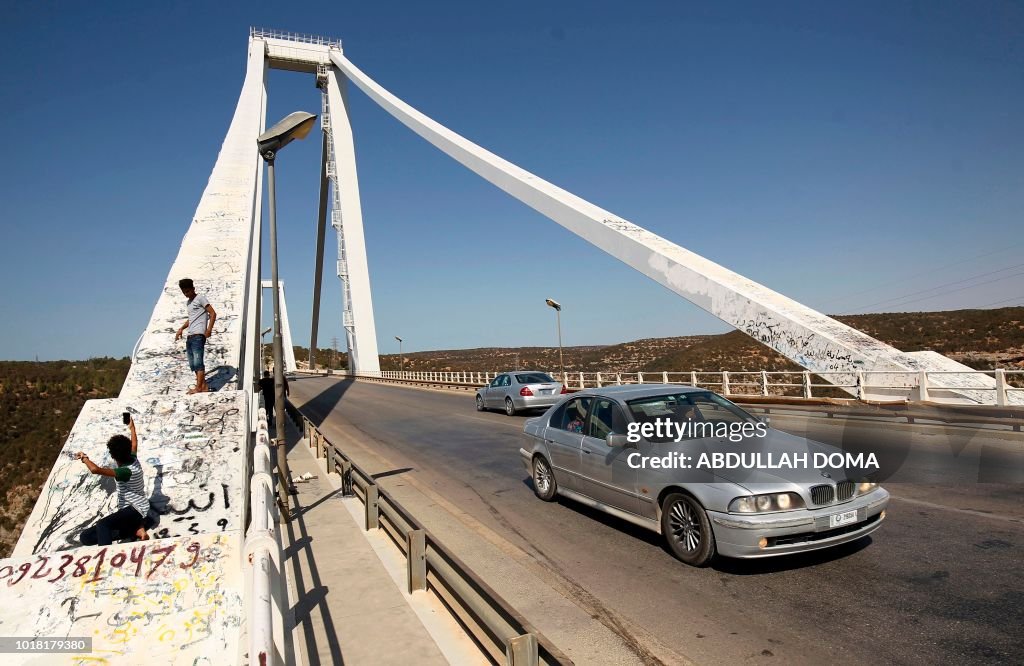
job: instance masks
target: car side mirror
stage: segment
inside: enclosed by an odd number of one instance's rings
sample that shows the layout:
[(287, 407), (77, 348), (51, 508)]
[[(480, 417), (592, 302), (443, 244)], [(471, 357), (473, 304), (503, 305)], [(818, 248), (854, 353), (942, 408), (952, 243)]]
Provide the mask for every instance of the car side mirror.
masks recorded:
[(626, 434), (612, 433), (607, 434), (605, 439), (606, 443), (609, 447), (624, 447), (635, 448), (634, 444), (628, 441), (628, 437)]

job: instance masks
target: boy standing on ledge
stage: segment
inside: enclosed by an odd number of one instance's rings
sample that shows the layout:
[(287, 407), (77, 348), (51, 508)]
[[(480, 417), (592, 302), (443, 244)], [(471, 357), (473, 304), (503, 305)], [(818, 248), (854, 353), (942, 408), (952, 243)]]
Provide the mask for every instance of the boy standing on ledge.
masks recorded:
[(186, 349), (190, 369), (196, 374), (196, 386), (189, 390), (188, 394), (207, 392), (209, 388), (206, 383), (205, 376), (204, 354), (205, 342), (212, 334), (217, 314), (204, 295), (197, 295), (192, 279), (181, 279), (179, 283), (179, 287), (188, 300), (187, 305), (187, 321), (178, 329), (175, 340), (181, 339), (183, 333), (187, 328)]
[(120, 435), (112, 436), (107, 444), (108, 451), (118, 466), (114, 468), (99, 467), (83, 452), (78, 452), (75, 456), (86, 465), (91, 473), (115, 478), (117, 490), (117, 511), (99, 520), (96, 524), (81, 533), (80, 540), (83, 545), (110, 545), (114, 539), (125, 539), (132, 535), (140, 539), (148, 539), (144, 525), (150, 506), (146, 496), (143, 471), (136, 455), (138, 443), (134, 420), (129, 419), (131, 438)]

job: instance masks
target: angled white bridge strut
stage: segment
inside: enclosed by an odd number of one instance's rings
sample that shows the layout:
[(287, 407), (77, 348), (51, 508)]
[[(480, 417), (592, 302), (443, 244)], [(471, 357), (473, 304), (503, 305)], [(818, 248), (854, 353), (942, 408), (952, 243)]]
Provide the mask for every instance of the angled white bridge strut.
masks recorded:
[[(492, 153), (438, 123), (390, 93), (343, 56), (340, 48), (329, 51), (332, 63), (379, 106), (443, 152), (493, 184), (584, 239), (805, 368), (814, 372), (851, 373), (827, 376), (827, 380), (850, 386), (857, 372), (957, 371), (972, 372), (971, 368), (932, 354), (907, 354), (713, 262), (558, 187)], [(990, 402), (996, 381), (985, 376), (948, 374), (933, 377), (932, 384), (953, 388), (964, 402)]]

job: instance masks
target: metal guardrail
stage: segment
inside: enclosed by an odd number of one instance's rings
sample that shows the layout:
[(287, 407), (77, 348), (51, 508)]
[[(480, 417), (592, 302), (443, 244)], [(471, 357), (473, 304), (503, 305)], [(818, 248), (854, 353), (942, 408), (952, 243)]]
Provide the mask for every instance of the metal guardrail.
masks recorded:
[(341, 48), (341, 39), (326, 37), (325, 36), (268, 29), (254, 27), (250, 27), (250, 38), (269, 38), (339, 48)]
[(332, 442), (289, 401), (288, 413), (318, 457), (326, 459), (328, 471), (339, 474), (342, 480), (342, 495), (359, 497), (364, 506), (364, 530), (382, 529), (407, 559), (407, 592), (426, 591), (434, 593), (466, 630), (492, 662), (510, 666), (567, 665), (574, 663), (553, 645), (443, 544), (388, 492), (377, 485), (375, 477), (365, 471)]
[[(988, 404), (1009, 405), (1011, 394), (1024, 395), (1024, 370), (997, 369), (990, 371), (869, 371), (813, 373), (809, 371), (742, 371), (632, 372), (628, 373), (588, 372), (548, 373), (553, 377), (558, 377), (567, 388), (576, 390), (620, 384), (649, 383), (680, 383), (711, 389), (728, 397), (751, 396), (769, 396), (813, 398), (835, 396), (823, 395), (823, 390), (849, 389), (858, 399), (889, 400), (893, 402), (941, 400), (952, 396), (955, 391), (974, 391), (992, 395)], [(379, 375), (360, 374), (360, 377), (461, 385), (467, 388), (483, 386), (500, 373), (492, 372), (450, 371), (445, 372), (381, 371)], [(956, 388), (934, 384), (940, 377), (994, 378), (994, 387), (968, 386)]]
[[(873, 401), (848, 398), (807, 398), (787, 396), (731, 393), (729, 398), (749, 409), (769, 414), (785, 415), (788, 411), (828, 418), (839, 417), (872, 420), (896, 420), (908, 423), (941, 423), (953, 425), (966, 425), (1016, 431), (1024, 431), (1024, 407), (1003, 405), (960, 405), (920, 401)], [(438, 379), (396, 379), (366, 374), (331, 373), (340, 377), (351, 377), (359, 380), (460, 390), (474, 390), (484, 385), (459, 381), (447, 381), (446, 373), (422, 373), (429, 375), (441, 375)], [(583, 389), (575, 387), (567, 390), (575, 392)]]

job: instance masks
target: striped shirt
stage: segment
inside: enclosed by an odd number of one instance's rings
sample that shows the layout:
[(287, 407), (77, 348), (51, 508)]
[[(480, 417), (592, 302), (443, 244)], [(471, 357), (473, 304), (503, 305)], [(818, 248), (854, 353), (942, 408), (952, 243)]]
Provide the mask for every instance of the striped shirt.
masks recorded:
[(130, 464), (115, 468), (114, 473), (117, 489), (117, 508), (120, 509), (131, 505), (145, 518), (150, 508), (148, 499), (146, 495), (143, 471), (141, 465), (136, 456), (132, 455)]

